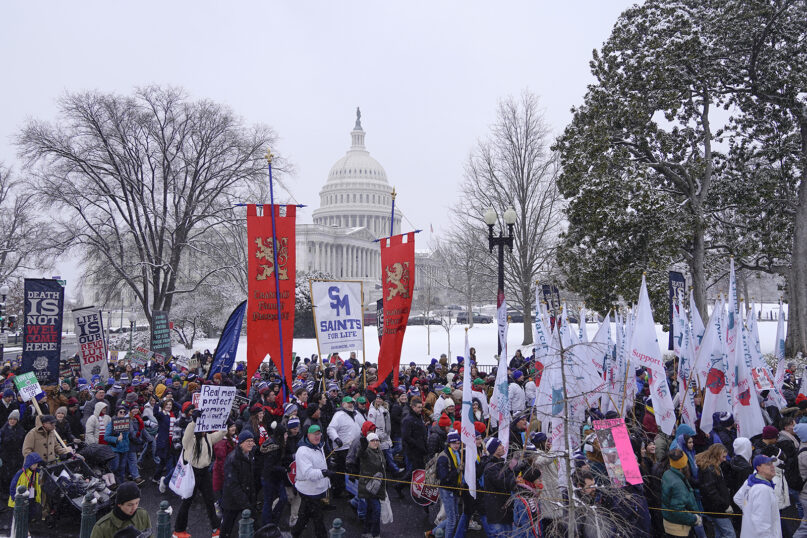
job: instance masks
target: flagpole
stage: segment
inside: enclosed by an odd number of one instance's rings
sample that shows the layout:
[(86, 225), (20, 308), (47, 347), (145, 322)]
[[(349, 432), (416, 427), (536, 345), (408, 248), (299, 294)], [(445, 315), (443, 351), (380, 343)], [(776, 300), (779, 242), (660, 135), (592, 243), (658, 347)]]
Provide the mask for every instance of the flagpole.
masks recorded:
[(287, 387), (289, 380), (284, 379), (285, 375), (284, 358), (284, 350), (283, 333), (279, 279), (279, 271), (277, 255), (278, 254), (275, 209), (273, 190), (272, 162), (273, 156), (269, 148), (265, 156), (268, 163), (270, 195), (270, 204), (272, 231), (273, 252), (274, 274), (278, 323), (280, 355), (281, 377), (284, 381), (282, 387), (284, 398), (284, 402), (288, 400)]
[(312, 314), (317, 345), (318, 355), (320, 362), (320, 370), (321, 376), (322, 388), (321, 392), (325, 392), (324, 362), (322, 358), (319, 337), (319, 331), (317, 330), (316, 311), (316, 306), (313, 300), (313, 286), (312, 284), (313, 280), (309, 278), (309, 288), (310, 298), (312, 306)]
[(394, 226), (395, 214), (394, 216), (395, 208), (395, 201), (397, 194), (394, 187), (391, 194), (392, 204), (391, 214), (390, 231), (390, 237), (394, 236)]
[(361, 312), (361, 316), (362, 324), (361, 322), (362, 342), (363, 370), (364, 382), (364, 390), (367, 391), (366, 368), (366, 354), (364, 334), (364, 306), (363, 285), (363, 281), (360, 282)]

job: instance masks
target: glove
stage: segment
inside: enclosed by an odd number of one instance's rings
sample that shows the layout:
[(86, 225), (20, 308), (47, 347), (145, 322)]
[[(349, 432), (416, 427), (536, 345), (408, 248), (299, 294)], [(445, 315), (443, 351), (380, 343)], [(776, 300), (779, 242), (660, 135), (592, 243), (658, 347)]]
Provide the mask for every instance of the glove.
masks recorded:
[(194, 410), (192, 413), (192, 417), (194, 421), (198, 420), (201, 416), (202, 414), (200, 410)]
[(702, 526), (702, 520), (701, 516), (696, 514), (696, 521), (695, 526)]
[(362, 450), (366, 450), (368, 446), (368, 440), (364, 437), (360, 437), (360, 442), (361, 448)]
[(337, 447), (341, 448), (343, 445), (343, 443), (341, 439), (340, 438), (336, 438), (334, 442), (337, 446)]
[(323, 478), (330, 478), (334, 476), (334, 473), (331, 471), (327, 469), (322, 469), (324, 470), (321, 470)]

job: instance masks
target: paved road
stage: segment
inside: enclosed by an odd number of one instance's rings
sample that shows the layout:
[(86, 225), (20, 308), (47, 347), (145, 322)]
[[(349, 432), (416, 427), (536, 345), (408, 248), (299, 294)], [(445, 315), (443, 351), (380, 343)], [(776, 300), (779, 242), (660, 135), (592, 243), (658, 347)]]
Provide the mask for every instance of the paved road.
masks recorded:
[[(423, 508), (416, 506), (408, 496), (401, 501), (394, 489), (390, 489), (394, 520), (392, 524), (382, 526), (383, 535), (399, 538), (422, 537), (425, 530), (430, 528), (431, 521), (427, 519)], [(40, 524), (31, 528), (31, 536), (35, 538), (61, 538), (78, 537), (80, 528), (80, 511), (74, 510), (69, 513), (61, 513), (56, 528), (48, 528)], [(142, 488), (141, 506), (150, 513), (152, 524), (156, 530), (157, 514), (161, 501), (166, 500), (172, 505), (174, 512), (172, 516), (172, 528), (181, 500), (169, 490), (164, 494), (160, 494), (155, 484), (147, 481)], [(336, 509), (325, 512), (326, 525), (330, 528), (331, 521), (337, 517), (343, 520), (347, 537), (359, 537), (362, 533), (361, 523), (345, 498), (333, 501)], [(209, 537), (211, 533), (205, 509), (199, 499), (191, 506), (188, 531), (194, 538)], [(10, 509), (0, 514), (0, 536), (8, 536), (10, 531), (12, 510)], [(484, 532), (468, 532), (468, 537), (475, 538), (482, 537)], [(313, 537), (313, 530), (308, 529), (302, 536)], [(430, 512), (432, 519), (437, 513), (433, 505)], [(282, 517), (285, 522), (288, 518), (288, 509)], [(143, 477), (152, 475), (146, 471)]]

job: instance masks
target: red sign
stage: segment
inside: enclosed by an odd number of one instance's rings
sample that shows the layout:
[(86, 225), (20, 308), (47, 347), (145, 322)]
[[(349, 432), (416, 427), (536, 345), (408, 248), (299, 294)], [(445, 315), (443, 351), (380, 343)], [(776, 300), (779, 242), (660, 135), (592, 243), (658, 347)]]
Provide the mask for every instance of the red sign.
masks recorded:
[(439, 497), (439, 487), (432, 485), (425, 485), (425, 470), (420, 469), (413, 471), (411, 484), (410, 487), (410, 493), (414, 501), (421, 506), (427, 506), (437, 501)]
[(392, 373), (393, 386), (397, 388), (399, 384), (398, 373), (402, 345), (411, 307), (415, 274), (415, 249), (414, 232), (395, 236), (380, 241), (383, 290), (383, 331), (378, 360), (378, 381), (370, 388), (376, 388)]
[[(258, 207), (251, 203), (247, 208), (248, 248), (248, 268), (249, 290), (247, 309), (247, 376), (248, 384), (268, 353), (282, 376), (291, 386), (292, 374), (292, 352), (295, 306), (295, 226), (296, 206), (263, 205), (263, 214), (258, 216)], [(275, 264), (271, 208), (274, 212), (276, 229), (277, 268)], [(281, 362), (280, 337), (280, 323), (282, 319), (283, 358)], [(279, 282), (280, 310), (278, 313), (277, 286)], [(285, 209), (283, 216), (281, 209)]]
[(288, 478), (292, 485), (294, 485), (296, 480), (296, 460), (294, 463), (293, 461), (289, 467), (289, 470), (287, 474)]

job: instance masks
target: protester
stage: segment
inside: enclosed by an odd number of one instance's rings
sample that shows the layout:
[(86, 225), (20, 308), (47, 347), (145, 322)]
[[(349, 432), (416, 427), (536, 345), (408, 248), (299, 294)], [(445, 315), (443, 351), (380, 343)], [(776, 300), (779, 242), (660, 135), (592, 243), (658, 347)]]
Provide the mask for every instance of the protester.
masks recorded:
[(695, 456), (700, 475), (700, 488), (702, 496), (703, 511), (711, 513), (705, 517), (714, 525), (715, 538), (732, 538), (736, 536), (731, 520), (731, 513), (727, 512), (731, 504), (731, 494), (724, 474), (729, 468), (726, 460), (727, 450), (723, 444), (713, 444), (705, 451)]
[(744, 484), (734, 496), (734, 501), (743, 510), (741, 538), (755, 538), (764, 537), (778, 538), (782, 537), (781, 524), (778, 503), (774, 491), (773, 479), (776, 473), (773, 459), (759, 454), (753, 460), (754, 473), (750, 475)]
[(694, 491), (689, 481), (689, 463), (686, 455), (679, 447), (669, 451), (670, 468), (664, 473), (662, 480), (662, 513), (664, 521), (664, 530), (668, 536), (688, 536), (693, 527), (699, 527), (703, 524), (701, 516), (693, 512), (700, 511), (696, 500)]
[(139, 506), (141, 493), (136, 483), (130, 481), (120, 484), (116, 491), (113, 509), (99, 519), (93, 527), (90, 538), (116, 538), (121, 530), (131, 527), (141, 532), (151, 530), (151, 521), (148, 512)]
[(334, 476), (334, 472), (328, 469), (323, 448), (322, 433), (319, 427), (311, 426), (297, 452), (297, 470), (295, 486), (301, 497), (301, 505), (298, 520), (292, 529), (293, 538), (299, 538), (311, 520), (316, 538), (326, 538), (327, 533), (323, 517), (321, 500), (331, 486), (330, 478)]
[(243, 430), (238, 437), (238, 447), (229, 454), (224, 465), (224, 481), (221, 502), (221, 506), (223, 513), (220, 536), (224, 538), (229, 538), (243, 510), (248, 509), (254, 512), (256, 498), (253, 486), (253, 460), (251, 452), (255, 445), (254, 436), (249, 430)]

